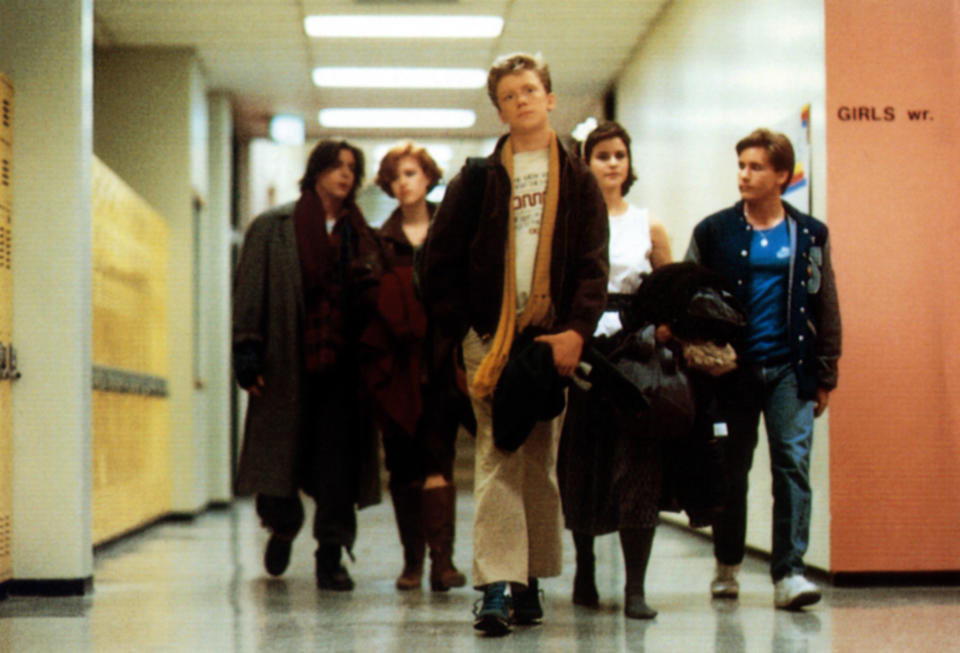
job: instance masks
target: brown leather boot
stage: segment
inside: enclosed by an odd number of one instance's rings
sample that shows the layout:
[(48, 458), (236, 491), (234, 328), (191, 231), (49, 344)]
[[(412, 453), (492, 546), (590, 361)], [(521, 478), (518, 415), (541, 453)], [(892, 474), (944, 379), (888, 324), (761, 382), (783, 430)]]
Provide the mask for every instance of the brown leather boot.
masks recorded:
[(463, 587), (466, 583), (466, 577), (457, 570), (452, 561), (453, 550), (455, 513), (455, 487), (451, 485), (423, 490), (423, 516), (426, 539), (430, 549), (431, 566), (430, 581), (432, 591), (446, 591), (453, 587)]
[(404, 567), (395, 584), (397, 589), (405, 591), (417, 589), (421, 587), (425, 554), (425, 539), (422, 515), (422, 483), (395, 486), (391, 485), (390, 489), (399, 536), (404, 552)]

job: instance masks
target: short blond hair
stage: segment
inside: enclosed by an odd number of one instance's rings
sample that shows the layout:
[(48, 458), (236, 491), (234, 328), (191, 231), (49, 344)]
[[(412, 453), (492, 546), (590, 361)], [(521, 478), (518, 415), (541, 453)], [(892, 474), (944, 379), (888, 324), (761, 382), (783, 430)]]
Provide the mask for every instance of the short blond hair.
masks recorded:
[(541, 54), (514, 53), (507, 55), (502, 55), (495, 60), (488, 71), (487, 86), (488, 95), (496, 109), (500, 110), (497, 94), (497, 88), (500, 81), (506, 76), (528, 70), (535, 72), (543, 85), (546, 92), (551, 93), (552, 87), (549, 68)]

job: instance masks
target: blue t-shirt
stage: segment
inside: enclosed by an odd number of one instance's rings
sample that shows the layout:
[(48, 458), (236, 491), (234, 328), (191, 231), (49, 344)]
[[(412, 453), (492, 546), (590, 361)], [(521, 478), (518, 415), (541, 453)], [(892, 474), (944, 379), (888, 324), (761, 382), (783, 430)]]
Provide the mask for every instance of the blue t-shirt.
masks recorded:
[(785, 356), (790, 353), (787, 332), (787, 304), (789, 268), (791, 252), (787, 221), (783, 220), (780, 224), (768, 230), (753, 230), (749, 256), (750, 276), (748, 307), (749, 320), (747, 325), (746, 356), (749, 360), (760, 362)]

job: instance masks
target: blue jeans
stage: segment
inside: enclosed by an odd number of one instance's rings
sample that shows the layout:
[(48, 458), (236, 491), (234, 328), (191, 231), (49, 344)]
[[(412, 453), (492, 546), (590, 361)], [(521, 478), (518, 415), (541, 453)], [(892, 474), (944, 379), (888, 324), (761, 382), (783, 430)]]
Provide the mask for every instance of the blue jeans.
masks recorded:
[(729, 433), (724, 445), (725, 464), (728, 483), (728, 501), (713, 527), (715, 555), (719, 563), (733, 565), (742, 562), (745, 548), (748, 478), (758, 437), (759, 416), (763, 415), (768, 437), (772, 477), (773, 509), (771, 576), (775, 582), (787, 575), (804, 572), (803, 557), (808, 547), (812, 496), (809, 474), (814, 416), (814, 401), (798, 398), (796, 377), (791, 362), (771, 365), (746, 365), (735, 373), (724, 401)]

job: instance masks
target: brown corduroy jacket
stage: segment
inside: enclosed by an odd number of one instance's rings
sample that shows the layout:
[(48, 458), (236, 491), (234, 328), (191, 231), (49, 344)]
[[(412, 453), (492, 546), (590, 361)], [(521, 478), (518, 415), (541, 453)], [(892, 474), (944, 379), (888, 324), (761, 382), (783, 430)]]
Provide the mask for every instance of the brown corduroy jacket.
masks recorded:
[[(479, 208), (472, 206), (472, 189), (468, 187), (475, 179), (466, 165), (451, 181), (429, 232), (423, 269), (423, 294), (430, 318), (446, 337), (458, 343), (470, 327), (483, 337), (496, 331), (503, 290), (506, 236), (512, 185), (499, 159), (505, 136), (483, 165), (485, 184)], [(560, 194), (551, 261), (551, 297), (554, 311), (553, 332), (575, 329), (587, 342), (605, 306), (608, 271), (608, 223), (606, 206), (592, 173), (580, 160), (567, 154), (560, 146)]]

